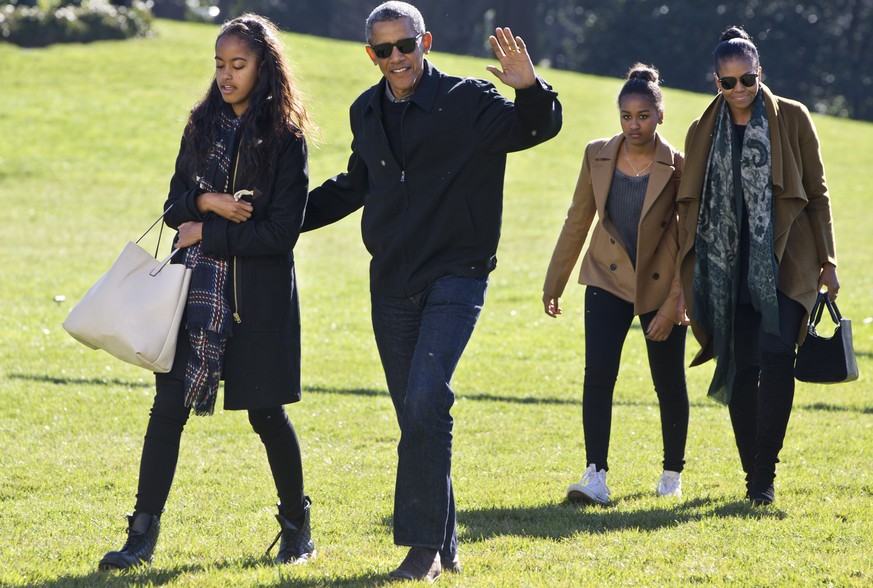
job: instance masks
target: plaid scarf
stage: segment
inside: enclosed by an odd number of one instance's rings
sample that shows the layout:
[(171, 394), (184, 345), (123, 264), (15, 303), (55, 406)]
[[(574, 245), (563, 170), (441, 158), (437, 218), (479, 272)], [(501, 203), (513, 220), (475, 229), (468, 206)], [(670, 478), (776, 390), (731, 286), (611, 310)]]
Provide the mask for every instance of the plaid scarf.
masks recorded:
[(753, 306), (761, 315), (763, 328), (770, 333), (779, 333), (778, 306), (776, 292), (776, 263), (773, 248), (772, 202), (773, 198), (771, 156), (769, 128), (762, 92), (759, 92), (752, 106), (752, 115), (746, 129), (740, 152), (741, 186), (734, 186), (734, 144), (736, 140), (727, 104), (722, 102), (715, 126), (701, 201), (695, 247), (697, 258), (693, 282), (694, 318), (713, 338), (713, 349), (717, 364), (708, 393), (710, 397), (725, 404), (729, 403), (736, 371), (733, 326), (739, 283), (740, 218), (743, 213), (743, 203), (748, 212), (749, 234), (749, 258), (748, 285)]
[[(227, 291), (229, 264), (227, 259), (213, 256), (203, 250), (200, 242), (187, 248), (184, 264), (192, 270), (187, 303), (187, 329), (191, 349), (185, 374), (185, 405), (192, 408), (195, 414), (205, 416), (213, 413), (221, 375), (227, 338), (232, 334), (231, 312)], [(201, 189), (211, 192), (227, 192), (234, 141), (239, 125), (239, 118), (229, 116), (223, 109), (215, 123), (215, 142), (207, 155), (202, 176), (197, 178)]]

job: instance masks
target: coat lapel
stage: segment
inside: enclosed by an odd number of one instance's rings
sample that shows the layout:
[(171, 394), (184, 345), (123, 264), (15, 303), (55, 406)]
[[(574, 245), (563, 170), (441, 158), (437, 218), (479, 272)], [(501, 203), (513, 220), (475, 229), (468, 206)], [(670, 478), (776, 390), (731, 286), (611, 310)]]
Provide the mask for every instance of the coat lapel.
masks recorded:
[(663, 191), (668, 182), (672, 180), (675, 169), (673, 157), (672, 153), (668, 146), (663, 143), (656, 133), (656, 148), (653, 167), (650, 173), (643, 206), (640, 218), (642, 222), (646, 215)]
[(787, 241), (789, 230), (796, 219), (808, 202), (806, 195), (802, 189), (797, 189), (797, 184), (802, 183), (802, 178), (796, 182), (790, 174), (786, 177), (785, 169), (802, 169), (788, 144), (782, 142), (792, 135), (785, 127), (786, 122), (779, 112), (779, 106), (774, 96), (767, 86), (762, 84), (762, 88), (769, 127), (773, 194), (774, 251), (778, 260), (782, 259)]
[(615, 167), (618, 150), (622, 140), (622, 135), (618, 134), (609, 140), (597, 153), (591, 165), (591, 176), (592, 186), (595, 198), (596, 207), (599, 215), (603, 219), (607, 218), (606, 213), (606, 205)]
[[(622, 134), (618, 134), (609, 140), (597, 153), (591, 165), (592, 186), (594, 193), (597, 210), (601, 218), (607, 219), (606, 204), (623, 138)], [(656, 147), (653, 168), (650, 173), (641, 215), (641, 222), (663, 191), (668, 182), (672, 180), (675, 169), (673, 155), (669, 147), (656, 134)], [(611, 227), (611, 222), (606, 225)]]

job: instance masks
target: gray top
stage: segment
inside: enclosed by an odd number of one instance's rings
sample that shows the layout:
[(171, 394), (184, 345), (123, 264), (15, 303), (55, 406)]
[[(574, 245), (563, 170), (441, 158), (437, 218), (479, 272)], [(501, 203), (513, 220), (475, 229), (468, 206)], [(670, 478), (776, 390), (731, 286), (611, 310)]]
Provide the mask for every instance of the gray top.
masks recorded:
[(606, 211), (608, 216), (614, 224), (634, 266), (636, 262), (639, 223), (648, 184), (648, 175), (638, 177), (626, 175), (616, 167), (606, 203)]

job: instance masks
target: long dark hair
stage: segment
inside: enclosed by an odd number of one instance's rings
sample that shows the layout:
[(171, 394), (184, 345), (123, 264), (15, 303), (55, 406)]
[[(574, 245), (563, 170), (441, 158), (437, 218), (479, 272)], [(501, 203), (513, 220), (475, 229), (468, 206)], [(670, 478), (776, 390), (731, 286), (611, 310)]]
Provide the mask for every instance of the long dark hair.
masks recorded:
[[(317, 128), (309, 116), (286, 59), (276, 26), (269, 20), (259, 15), (247, 13), (225, 23), (216, 38), (216, 46), (223, 37), (233, 35), (242, 41), (257, 57), (260, 68), (256, 85), (251, 94), (248, 106), (240, 121), (240, 157), (241, 167), (251, 179), (266, 177), (272, 172), (273, 162), (287, 133), (292, 133), (299, 137), (310, 136), (317, 133)], [(183, 136), (185, 140), (184, 161), (197, 174), (214, 140), (214, 121), (222, 109), (227, 108), (214, 78), (205, 96), (192, 108)]]

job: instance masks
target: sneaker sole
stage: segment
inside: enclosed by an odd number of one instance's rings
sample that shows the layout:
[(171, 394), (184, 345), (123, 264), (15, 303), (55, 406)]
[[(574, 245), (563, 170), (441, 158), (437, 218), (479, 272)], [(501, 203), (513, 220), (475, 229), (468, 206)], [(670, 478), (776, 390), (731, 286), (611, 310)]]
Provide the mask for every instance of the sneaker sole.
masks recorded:
[(572, 502), (578, 502), (595, 505), (606, 505), (608, 501), (601, 501), (590, 495), (582, 491), (573, 489), (569, 489), (567, 492), (567, 499)]
[(656, 496), (661, 497), (669, 497), (680, 498), (682, 497), (682, 493), (681, 489), (671, 493), (666, 492), (662, 492), (659, 486), (655, 491)]

